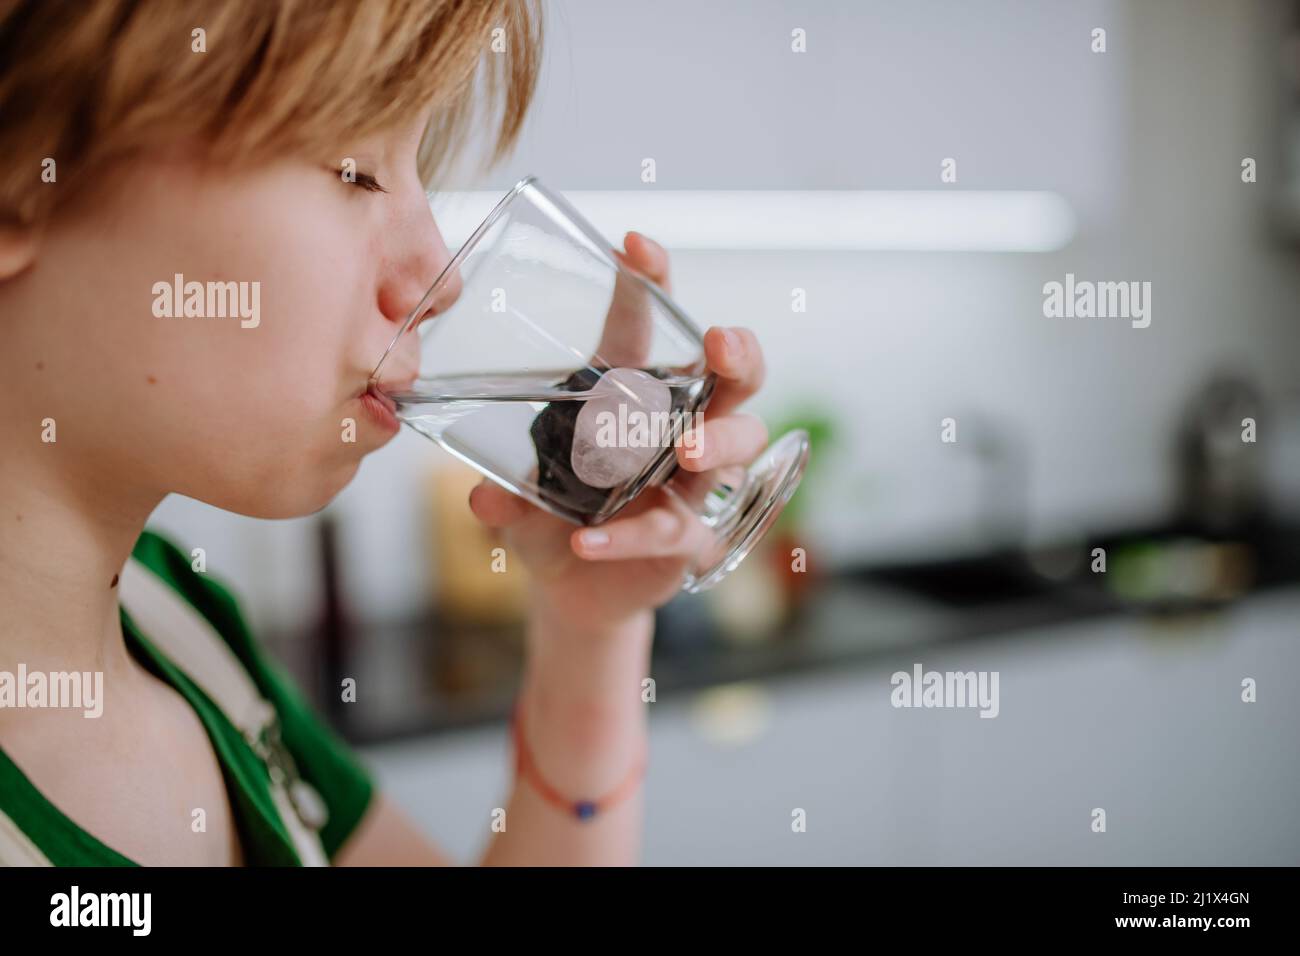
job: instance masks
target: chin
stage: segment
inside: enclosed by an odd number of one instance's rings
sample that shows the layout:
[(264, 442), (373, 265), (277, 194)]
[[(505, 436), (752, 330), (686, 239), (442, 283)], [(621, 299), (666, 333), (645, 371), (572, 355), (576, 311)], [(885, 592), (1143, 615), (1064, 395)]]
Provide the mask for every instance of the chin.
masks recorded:
[(298, 474), (281, 477), (272, 487), (256, 489), (251, 495), (248, 488), (227, 489), (225, 493), (201, 494), (189, 495), (223, 510), (254, 518), (273, 520), (306, 517), (320, 512), (351, 482), (359, 467), (358, 461), (321, 468), (308, 474)]
[(355, 476), (359, 468), (359, 461), (334, 469), (329, 481), (318, 481), (314, 488), (310, 488), (310, 493), (295, 495), (293, 500), (286, 502), (286, 512), (278, 517), (302, 517), (318, 513), (337, 497)]

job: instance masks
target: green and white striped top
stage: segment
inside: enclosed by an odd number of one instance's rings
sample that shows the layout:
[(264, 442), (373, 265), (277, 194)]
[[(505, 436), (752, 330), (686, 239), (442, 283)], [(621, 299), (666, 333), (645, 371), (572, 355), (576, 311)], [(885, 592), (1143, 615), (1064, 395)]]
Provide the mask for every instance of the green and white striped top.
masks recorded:
[[(222, 770), (247, 865), (327, 865), (363, 817), (374, 791), (372, 778), (343, 741), (315, 713), (290, 680), (253, 640), (231, 594), (206, 573), (196, 573), (181, 550), (158, 534), (146, 531), (138, 540), (121, 580), (122, 626), (128, 649), (153, 674), (170, 684), (194, 708), (208, 734)], [(80, 827), (41, 794), (0, 747), (0, 865), (132, 866), (136, 863)], [(267, 733), (255, 733), (269, 723), (284, 747), (267, 747)], [(280, 770), (288, 765), (297, 771), (285, 780)]]

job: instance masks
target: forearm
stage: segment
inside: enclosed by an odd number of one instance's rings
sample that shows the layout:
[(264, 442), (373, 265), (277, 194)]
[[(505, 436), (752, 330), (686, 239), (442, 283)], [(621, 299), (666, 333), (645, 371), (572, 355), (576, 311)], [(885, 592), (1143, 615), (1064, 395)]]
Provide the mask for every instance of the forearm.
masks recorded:
[[(620, 786), (646, 752), (646, 709), (641, 696), (641, 682), (648, 676), (654, 614), (645, 610), (616, 623), (593, 625), (539, 599), (534, 600), (527, 633), (528, 654), (519, 699), (524, 737), (534, 766), (551, 786), (572, 799), (594, 799)], [(642, 784), (615, 805), (585, 820), (550, 803), (530, 779), (516, 778), (506, 806), (505, 831), (495, 835), (481, 861), (486, 865), (630, 865), (638, 862), (644, 813)]]

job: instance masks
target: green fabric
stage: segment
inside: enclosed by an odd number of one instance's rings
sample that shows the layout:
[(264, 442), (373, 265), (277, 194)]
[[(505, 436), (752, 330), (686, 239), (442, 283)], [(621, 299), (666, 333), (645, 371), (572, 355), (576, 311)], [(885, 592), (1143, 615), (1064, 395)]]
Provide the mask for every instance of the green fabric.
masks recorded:
[[(374, 793), (373, 779), (344, 743), (315, 713), (282, 669), (269, 659), (253, 639), (230, 592), (205, 573), (193, 572), (188, 557), (162, 536), (146, 530), (136, 543), (132, 555), (157, 575), (209, 621), (230, 646), (264, 696), (278, 712), (282, 739), (304, 779), (319, 791), (330, 814), (320, 834), (324, 850), (331, 859), (360, 822)], [(147, 669), (176, 689), (193, 707), (207, 731), (220, 764), (247, 865), (301, 865), (271, 798), (266, 767), (216, 705), (143, 635), (123, 609), (121, 616), (127, 647)], [(4, 812), (55, 865), (130, 866), (135, 863), (81, 829), (42, 796), (0, 748), (0, 811)]]

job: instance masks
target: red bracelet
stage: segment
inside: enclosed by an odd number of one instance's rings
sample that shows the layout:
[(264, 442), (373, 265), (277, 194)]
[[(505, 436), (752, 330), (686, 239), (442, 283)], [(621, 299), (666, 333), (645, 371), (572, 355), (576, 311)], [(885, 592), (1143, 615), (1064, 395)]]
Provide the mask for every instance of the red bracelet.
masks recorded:
[(632, 793), (643, 777), (647, 761), (644, 752), (623, 781), (608, 793), (595, 799), (575, 800), (566, 797), (545, 780), (533, 761), (524, 737), (520, 703), (517, 699), (511, 710), (510, 726), (516, 753), (515, 775), (528, 777), (546, 800), (566, 813), (574, 815), (581, 821), (586, 821), (607, 810)]

